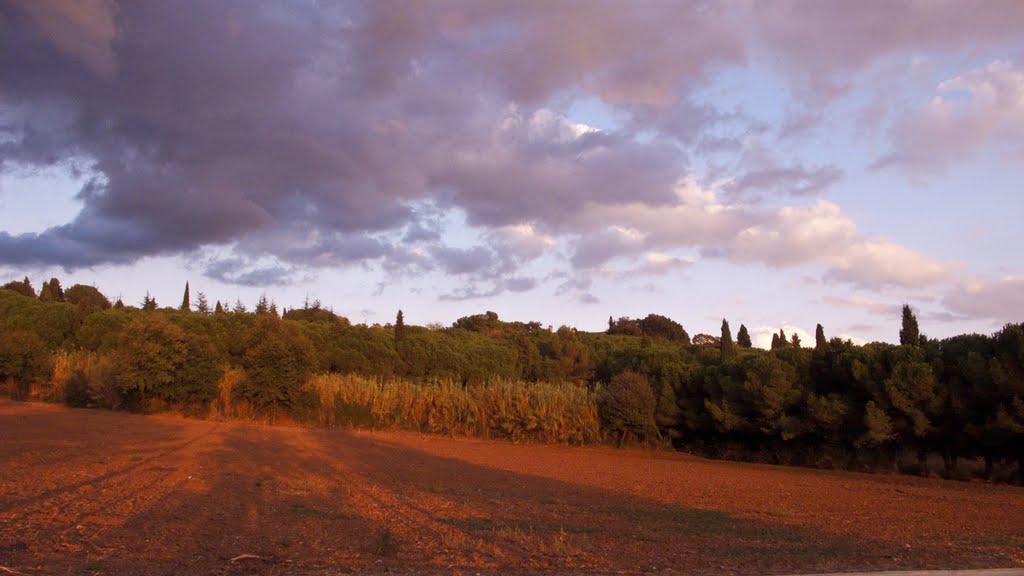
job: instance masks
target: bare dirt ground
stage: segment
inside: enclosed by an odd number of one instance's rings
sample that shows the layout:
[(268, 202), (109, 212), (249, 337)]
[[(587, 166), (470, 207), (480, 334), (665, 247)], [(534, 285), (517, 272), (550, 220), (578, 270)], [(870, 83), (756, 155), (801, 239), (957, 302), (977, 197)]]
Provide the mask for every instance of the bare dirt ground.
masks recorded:
[(602, 448), (555, 447), (396, 433), (349, 432), (191, 420), (169, 416), (142, 416), (0, 400), (0, 566), (26, 574), (328, 574), (361, 573), (518, 574), (545, 571), (564, 573), (630, 573), (763, 574), (923, 568), (1024, 567), (1024, 490), (1017, 487), (707, 461), (683, 454)]

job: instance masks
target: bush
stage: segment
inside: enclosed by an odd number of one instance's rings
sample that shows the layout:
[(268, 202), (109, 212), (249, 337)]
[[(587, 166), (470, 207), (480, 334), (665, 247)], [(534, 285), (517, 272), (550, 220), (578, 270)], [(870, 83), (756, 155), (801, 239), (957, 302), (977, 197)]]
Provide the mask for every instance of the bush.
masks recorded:
[(76, 370), (64, 384), (63, 395), (63, 399), (65, 404), (70, 407), (86, 407), (90, 404), (89, 385), (88, 377), (83, 370)]
[(652, 389), (645, 377), (635, 372), (628, 371), (615, 376), (602, 392), (599, 399), (599, 416), (605, 432), (619, 436), (617, 442), (620, 446), (624, 440), (631, 437), (641, 441), (646, 441), (658, 437), (657, 427), (655, 421), (655, 399)]
[(173, 403), (202, 403), (213, 399), (218, 394), (216, 385), (221, 373), (213, 348), (205, 337), (186, 333), (157, 314), (147, 314), (126, 325), (121, 335), (120, 342), (115, 358), (117, 387), (131, 402), (140, 402), (149, 399), (156, 399)]
[(0, 333), (0, 380), (8, 381), (10, 394), (14, 399), (23, 400), (27, 399), (31, 383), (48, 376), (51, 366), (50, 356), (42, 339), (34, 333), (24, 330), (11, 330)]
[(271, 316), (264, 316), (251, 326), (245, 337), (245, 351), (242, 362), (246, 375), (235, 390), (236, 397), (250, 402), (255, 409), (263, 411), (277, 407), (298, 408), (303, 404), (303, 386), (313, 373), (318, 361), (312, 343), (293, 322), (280, 320)]

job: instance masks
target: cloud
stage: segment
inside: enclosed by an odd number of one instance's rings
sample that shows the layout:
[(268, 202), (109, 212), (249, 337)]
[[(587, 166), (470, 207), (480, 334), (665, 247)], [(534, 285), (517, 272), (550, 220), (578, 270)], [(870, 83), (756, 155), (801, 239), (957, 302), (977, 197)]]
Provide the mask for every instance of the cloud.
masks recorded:
[(947, 293), (942, 302), (949, 311), (962, 317), (977, 319), (993, 320), (999, 322), (1019, 322), (1023, 320), (1022, 315), (1024, 308), (1024, 276), (1007, 276), (1002, 278), (980, 277), (972, 277), (960, 283)]
[(982, 11), (971, 1), (922, 2), (915, 0), (870, 0), (853, 3), (832, 2), (824, 3), (813, 0), (781, 0), (770, 2), (747, 2), (740, 18), (757, 52), (786, 71), (788, 78), (802, 96), (818, 102), (827, 102), (847, 92), (855, 78), (855, 74), (888, 57), (898, 55), (905, 58), (913, 54), (979, 52), (1020, 40), (1020, 22), (1024, 20), (1024, 5), (1016, 0), (991, 0)]
[[(844, 297), (826, 296), (823, 300), (828, 304), (835, 306), (839, 306), (855, 308), (866, 311), (870, 313), (891, 318), (899, 318), (901, 313), (902, 303), (889, 301), (885, 301), (857, 296)], [(860, 327), (851, 327), (851, 329), (868, 330), (862, 326)]]
[(767, 194), (789, 195), (796, 197), (816, 196), (823, 193), (843, 178), (844, 174), (842, 170), (833, 166), (809, 169), (799, 165), (793, 165), (751, 170), (740, 175), (722, 186), (723, 192), (730, 197), (740, 200), (756, 199)]
[(821, 263), (828, 266), (824, 279), (876, 289), (888, 286), (911, 287), (924, 287), (948, 280), (951, 276), (951, 267), (887, 239), (865, 238), (857, 232), (856, 224), (835, 203), (819, 201), (811, 206), (782, 208), (761, 222), (740, 231), (730, 245), (724, 247), (724, 256), (735, 261), (758, 262), (777, 267), (809, 263)]
[(116, 27), (115, 22), (116, 6), (113, 0), (80, 0), (73, 2), (65, 2), (58, 0), (11, 0), (12, 4), (38, 27), (38, 31), (59, 50), (72, 57), (81, 61), (99, 76), (110, 77), (116, 72), (116, 61), (112, 45), (116, 38)]
[(969, 71), (939, 84), (936, 95), (926, 104), (897, 120), (891, 129), (892, 151), (875, 162), (878, 167), (895, 166), (914, 171), (942, 172), (946, 167), (968, 160), (987, 144), (993, 143), (1007, 147), (1010, 154), (1017, 152), (1024, 135), (1024, 68), (1005, 61), (995, 61), (982, 68)]
[(773, 327), (764, 325), (756, 327), (750, 330), (752, 343), (755, 347), (765, 349), (770, 349), (773, 336), (778, 334), (780, 329), (784, 331), (788, 342), (791, 340), (793, 334), (797, 334), (800, 338), (802, 347), (814, 346), (814, 336), (803, 329), (789, 323), (784, 322), (780, 327)]

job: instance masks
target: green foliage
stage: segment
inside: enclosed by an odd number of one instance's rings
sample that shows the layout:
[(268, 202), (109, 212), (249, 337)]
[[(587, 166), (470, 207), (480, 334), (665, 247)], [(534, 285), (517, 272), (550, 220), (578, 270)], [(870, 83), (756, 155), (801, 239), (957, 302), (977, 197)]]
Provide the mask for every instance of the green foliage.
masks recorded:
[(77, 307), (83, 315), (96, 311), (110, 309), (112, 305), (108, 299), (94, 287), (78, 284), (76, 284), (67, 289), (64, 294), (64, 298), (66, 302)]
[(721, 357), (723, 361), (727, 361), (735, 357), (736, 351), (733, 342), (730, 328), (727, 320), (723, 319), (721, 329), (720, 345)]
[(752, 348), (752, 341), (750, 336), (748, 330), (745, 325), (741, 324), (740, 328), (737, 335), (737, 344), (742, 348), (748, 349)]
[(188, 312), (191, 311), (191, 306), (190, 289), (189, 284), (190, 283), (186, 282), (182, 303), (179, 309), (184, 312)]
[(825, 337), (823, 326), (819, 323), (816, 327), (815, 338), (815, 349), (821, 351), (826, 350), (828, 343)]
[(236, 391), (238, 397), (250, 402), (258, 410), (268, 410), (277, 407), (291, 408), (300, 406), (303, 400), (302, 387), (315, 370), (317, 358), (312, 343), (295, 323), (265, 315), (258, 318), (245, 335), (245, 351), (241, 363), (247, 375)]
[(0, 381), (12, 380), (15, 386), (11, 391), (16, 399), (27, 399), (29, 386), (33, 382), (46, 377), (49, 373), (51, 367), (50, 356), (42, 339), (34, 333), (26, 330), (8, 330), (0, 332)]
[(57, 278), (52, 278), (48, 281), (44, 282), (39, 294), (39, 299), (44, 302), (64, 302), (64, 294), (59, 281)]
[(3, 289), (10, 290), (27, 297), (34, 298), (36, 297), (36, 293), (30, 282), (28, 277), (26, 276), (23, 281), (12, 281), (7, 283), (2, 286)]
[(899, 333), (900, 345), (913, 347), (920, 345), (920, 336), (918, 322), (909, 304), (904, 304), (902, 311), (902, 325)]
[(655, 414), (656, 403), (653, 392), (646, 378), (635, 372), (624, 372), (613, 378), (603, 389), (598, 401), (599, 413), (603, 429), (608, 433), (617, 436), (620, 444), (627, 438), (635, 438), (640, 441), (648, 441), (658, 436)]
[(158, 314), (146, 314), (129, 322), (123, 329), (115, 356), (115, 377), (117, 389), (130, 400), (140, 402), (151, 398), (173, 403), (199, 403), (208, 401), (216, 397), (216, 383), (221, 373), (214, 350), (208, 339), (200, 335), (188, 333)]

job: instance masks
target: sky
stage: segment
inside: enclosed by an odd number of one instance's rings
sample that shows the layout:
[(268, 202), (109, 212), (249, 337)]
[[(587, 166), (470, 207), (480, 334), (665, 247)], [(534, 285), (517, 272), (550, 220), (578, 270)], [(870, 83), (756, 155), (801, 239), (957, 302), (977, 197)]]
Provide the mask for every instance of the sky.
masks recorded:
[(712, 1), (606, 0), (432, 1), (78, 0), (0, 0), (0, 278), (96, 285), (109, 297), (137, 304), (148, 291), (162, 305), (180, 304), (185, 281), (212, 300), (254, 302), (264, 293), (285, 308), (316, 300), (356, 322), (388, 323), (401, 308), (408, 323), (448, 325), (459, 317), (493, 309), (502, 318), (602, 331), (609, 317), (667, 315), (690, 332), (717, 334), (722, 319), (745, 325), (761, 346), (780, 328), (810, 340), (815, 327), (856, 342), (898, 340), (901, 305), (914, 307), (924, 334), (934, 337), (993, 330), (1024, 319), (1024, 189), (1024, 3), (1017, 0)]

